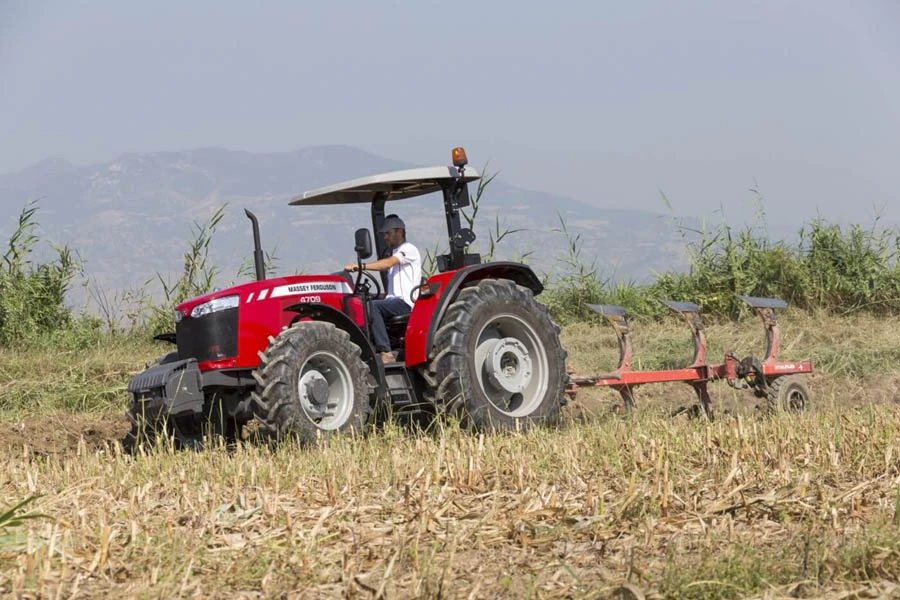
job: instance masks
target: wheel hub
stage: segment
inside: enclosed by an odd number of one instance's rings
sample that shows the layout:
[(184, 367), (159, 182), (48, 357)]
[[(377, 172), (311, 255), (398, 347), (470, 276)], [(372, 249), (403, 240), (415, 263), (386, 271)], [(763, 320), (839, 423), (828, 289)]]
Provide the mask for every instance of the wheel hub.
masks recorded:
[(513, 394), (520, 394), (526, 389), (531, 380), (533, 371), (531, 358), (527, 349), (521, 342), (514, 338), (506, 337), (496, 341), (488, 351), (484, 361), (484, 366), (488, 381), (493, 388), (498, 391)]
[(800, 411), (804, 409), (806, 405), (806, 399), (803, 393), (799, 391), (795, 390), (790, 392), (787, 397), (788, 403), (788, 408), (795, 411)]
[(329, 393), (329, 385), (327, 379), (318, 371), (314, 370), (310, 370), (301, 377), (299, 388), (301, 392), (306, 399), (308, 404), (320, 410), (324, 409), (328, 399)]

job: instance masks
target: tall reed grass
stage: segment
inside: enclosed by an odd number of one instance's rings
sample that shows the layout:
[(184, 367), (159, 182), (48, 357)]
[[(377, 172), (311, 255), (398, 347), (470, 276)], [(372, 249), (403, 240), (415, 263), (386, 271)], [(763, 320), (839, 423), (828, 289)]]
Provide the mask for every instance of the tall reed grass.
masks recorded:
[(652, 283), (643, 285), (611, 280), (581, 255), (581, 239), (562, 223), (559, 231), (567, 254), (560, 258), (561, 274), (554, 282), (544, 299), (557, 319), (566, 324), (589, 317), (586, 302), (622, 304), (638, 317), (658, 317), (666, 313), (658, 299), (688, 300), (700, 304), (706, 314), (722, 318), (736, 318), (744, 309), (735, 295), (777, 297), (802, 310), (824, 311), (830, 314), (866, 313), (876, 315), (897, 315), (900, 311), (900, 231), (895, 227), (882, 227), (877, 220), (869, 227), (856, 224), (844, 226), (818, 218), (799, 228), (796, 241), (774, 240), (768, 235), (764, 220), (735, 229), (723, 220), (713, 228), (692, 229), (681, 222), (672, 222), (682, 235), (689, 262), (688, 271), (659, 273)]

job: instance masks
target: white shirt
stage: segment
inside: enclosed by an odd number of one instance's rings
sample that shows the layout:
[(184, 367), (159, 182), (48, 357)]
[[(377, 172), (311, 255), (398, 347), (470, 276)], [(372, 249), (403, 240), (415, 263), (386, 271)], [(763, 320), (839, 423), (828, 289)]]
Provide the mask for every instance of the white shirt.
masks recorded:
[(389, 269), (388, 274), (388, 283), (387, 298), (399, 297), (412, 307), (414, 301), (409, 297), (413, 289), (421, 283), (421, 260), (419, 252), (415, 246), (408, 242), (405, 242), (393, 250), (392, 255), (398, 258), (400, 262)]

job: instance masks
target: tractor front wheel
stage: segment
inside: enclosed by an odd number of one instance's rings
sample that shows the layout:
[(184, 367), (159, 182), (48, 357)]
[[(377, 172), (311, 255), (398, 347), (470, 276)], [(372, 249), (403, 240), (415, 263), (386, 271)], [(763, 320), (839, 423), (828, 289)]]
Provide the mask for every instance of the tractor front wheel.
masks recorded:
[(546, 308), (535, 301), (530, 290), (507, 280), (486, 279), (462, 290), (448, 310), (435, 335), (435, 348), (426, 379), (432, 382), (434, 401), (445, 414), (458, 416), (465, 426), (480, 430), (510, 430), (525, 429), (533, 425), (549, 425), (558, 422), (560, 406), (565, 402), (565, 353), (559, 341), (559, 329), (552, 321)]
[(362, 431), (367, 422), (371, 410), (370, 399), (369, 369), (360, 357), (361, 349), (351, 342), (348, 334), (328, 322), (302, 321), (283, 331), (271, 341), (255, 374), (259, 388), (252, 398), (254, 413), (268, 431), (280, 438), (295, 437), (302, 443), (309, 443), (330, 435)]

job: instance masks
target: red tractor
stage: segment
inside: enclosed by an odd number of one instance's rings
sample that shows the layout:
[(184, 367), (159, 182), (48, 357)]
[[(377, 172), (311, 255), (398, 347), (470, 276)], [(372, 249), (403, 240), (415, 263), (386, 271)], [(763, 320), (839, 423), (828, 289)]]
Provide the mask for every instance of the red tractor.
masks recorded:
[[(466, 427), (482, 430), (510, 430), (555, 423), (566, 398), (565, 352), (547, 309), (533, 298), (542, 291), (542, 284), (529, 266), (514, 262), (482, 262), (478, 254), (466, 252), (476, 235), (461, 225), (460, 210), (470, 205), (468, 183), (481, 178), (468, 164), (463, 149), (453, 151), (453, 166), (413, 169), (366, 177), (304, 193), (289, 202), (300, 206), (369, 203), (374, 231), (381, 230), (388, 202), (441, 192), (449, 239), (449, 253), (436, 258), (437, 272), (417, 287), (411, 314), (387, 320), (388, 333), (398, 362), (384, 364), (373, 346), (369, 322), (370, 302), (386, 290), (386, 275), (363, 271), (265, 279), (257, 219), (246, 210), (252, 222), (257, 281), (218, 291), (182, 303), (175, 308), (175, 332), (156, 337), (174, 343), (178, 348), (129, 382), (131, 430), (125, 442), (132, 446), (143, 437), (170, 436), (181, 446), (199, 447), (207, 431), (235, 440), (243, 425), (256, 418), (265, 431), (280, 437), (292, 436), (307, 442), (329, 434), (363, 431), (375, 413), (414, 417), (457, 416)], [(359, 263), (372, 255), (372, 237), (367, 229), (357, 230), (354, 247)], [(383, 240), (375, 238), (378, 257), (390, 253)]]

